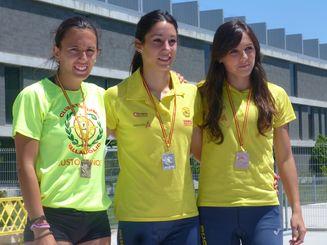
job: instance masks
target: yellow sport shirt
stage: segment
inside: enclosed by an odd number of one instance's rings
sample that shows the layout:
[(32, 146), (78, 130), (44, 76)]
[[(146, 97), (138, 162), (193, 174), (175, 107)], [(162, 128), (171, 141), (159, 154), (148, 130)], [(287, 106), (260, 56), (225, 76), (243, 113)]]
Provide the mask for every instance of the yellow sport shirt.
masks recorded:
[[(72, 208), (81, 211), (96, 211), (107, 210), (111, 202), (106, 192), (105, 185), (105, 172), (104, 149), (106, 137), (106, 130), (105, 109), (103, 101), (104, 89), (94, 84), (82, 82), (81, 87), (85, 97), (84, 104), (81, 91), (66, 91), (75, 109), (77, 117), (73, 114), (61, 89), (49, 79), (45, 78), (40, 81), (28, 86), (21, 91), (15, 100), (13, 107), (13, 125), (12, 134), (14, 138), (17, 133), (39, 141), (39, 151), (35, 161), (35, 169), (40, 187), (42, 206), (56, 208)], [(82, 140), (77, 119), (82, 124), (83, 130), (85, 125), (89, 125), (88, 151), (85, 158), (92, 162), (91, 178), (80, 178), (80, 166), (85, 151), (82, 145)]]
[[(273, 147), (273, 129), (270, 130), (266, 133), (266, 137), (259, 134), (257, 127), (258, 111), (254, 103), (251, 100), (249, 110), (247, 127), (244, 136), (244, 147), (250, 156), (250, 162), (248, 170), (238, 170), (234, 168), (235, 154), (240, 150), (233, 115), (226, 91), (226, 86), (223, 92), (224, 109), (220, 122), (221, 129), (224, 135), (224, 142), (218, 145), (208, 140), (208, 133), (205, 129), (203, 138), (202, 157), (200, 167), (200, 174), (198, 204), (200, 206), (232, 207), (239, 206), (267, 206), (279, 204), (276, 192), (273, 187), (274, 172)], [(273, 128), (280, 127), (295, 119), (295, 115), (289, 99), (285, 91), (280, 87), (268, 82), (268, 87), (274, 98), (276, 104), (277, 116), (273, 118)], [(240, 127), (242, 128), (249, 90), (241, 92), (230, 86), (232, 98), (235, 106)]]
[[(175, 154), (176, 170), (163, 170), (162, 161), (162, 154), (166, 152), (166, 146), (163, 140), (163, 134), (153, 105), (142, 82), (140, 71), (138, 70), (128, 78), (116, 86), (108, 89), (105, 93), (105, 102), (107, 117), (107, 128), (115, 130), (118, 146), (118, 158), (120, 166), (120, 173), (118, 178), (114, 200), (115, 213), (118, 220), (123, 221), (166, 221), (198, 216), (190, 166), (190, 145), (193, 126), (194, 104), (196, 93), (196, 86), (189, 84), (180, 84), (176, 74), (171, 72), (172, 82), (177, 94), (176, 107), (176, 117), (171, 146), (169, 151)], [(169, 94), (160, 101), (154, 99), (168, 136), (170, 131), (174, 104), (173, 89)]]

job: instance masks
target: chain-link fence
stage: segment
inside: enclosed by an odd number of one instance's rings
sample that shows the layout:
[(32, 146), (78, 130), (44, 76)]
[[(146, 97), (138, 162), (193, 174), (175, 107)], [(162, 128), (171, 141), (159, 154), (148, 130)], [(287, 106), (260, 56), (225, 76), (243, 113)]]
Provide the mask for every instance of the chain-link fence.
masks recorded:
[[(293, 147), (292, 150), (297, 166), (299, 188), (302, 211), (307, 229), (327, 229), (327, 144), (321, 144), (314, 147)], [(287, 199), (283, 190), (282, 189), (280, 197), (284, 212), (283, 222), (286, 229), (290, 228), (291, 209), (288, 205)]]
[[(317, 148), (293, 147), (293, 152), (297, 165), (299, 180), (299, 187), (303, 214), (307, 228), (312, 229), (327, 229), (327, 161), (323, 160), (326, 158), (324, 154), (327, 152), (327, 145), (323, 145), (317, 150)], [(15, 149), (0, 149), (0, 197), (20, 196), (20, 192), (17, 177), (16, 170)], [(106, 155), (106, 183), (108, 195), (113, 199), (118, 173), (119, 175), (119, 166), (117, 158), (117, 152), (115, 147), (108, 147)], [(291, 215), (291, 211), (280, 183), (280, 191), (279, 191), (281, 202), (283, 206), (283, 221), (285, 230), (290, 228), (289, 220)], [(199, 164), (191, 158), (191, 163), (194, 180), (194, 186), (196, 190), (198, 186), (199, 168)], [(117, 224), (113, 212), (114, 203), (108, 211), (111, 222), (114, 227)]]

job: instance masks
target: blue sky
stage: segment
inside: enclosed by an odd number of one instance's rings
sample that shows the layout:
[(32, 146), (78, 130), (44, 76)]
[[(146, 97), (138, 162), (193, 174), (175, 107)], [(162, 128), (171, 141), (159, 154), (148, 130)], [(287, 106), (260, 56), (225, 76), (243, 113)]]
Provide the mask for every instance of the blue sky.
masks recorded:
[[(200, 10), (223, 9), (224, 17), (239, 16), (245, 16), (247, 23), (266, 22), (267, 26), (267, 29), (281, 28), (285, 28), (286, 34), (302, 34), (303, 39), (319, 39), (319, 43), (327, 43), (327, 0), (244, 0), (198, 0), (199, 8)], [(172, 3), (195, 1), (193, 0), (172, 0)]]

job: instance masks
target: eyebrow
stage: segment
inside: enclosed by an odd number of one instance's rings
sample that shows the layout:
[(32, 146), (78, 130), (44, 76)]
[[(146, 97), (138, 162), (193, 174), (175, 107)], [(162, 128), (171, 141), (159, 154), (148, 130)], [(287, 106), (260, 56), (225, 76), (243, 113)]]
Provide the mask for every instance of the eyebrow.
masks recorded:
[[(150, 37), (159, 36), (163, 36), (166, 34), (162, 33), (155, 33), (151, 35), (150, 36)], [(168, 37), (177, 37), (177, 35), (173, 34)]]

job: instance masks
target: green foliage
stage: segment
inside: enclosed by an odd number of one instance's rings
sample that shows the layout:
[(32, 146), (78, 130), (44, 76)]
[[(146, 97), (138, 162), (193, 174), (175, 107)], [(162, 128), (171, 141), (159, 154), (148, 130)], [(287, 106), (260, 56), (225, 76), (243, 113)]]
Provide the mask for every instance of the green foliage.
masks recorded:
[(321, 171), (322, 171), (322, 175), (327, 177), (327, 165), (324, 165), (320, 167)]
[(315, 174), (318, 176), (327, 176), (327, 136), (321, 135), (319, 135), (317, 139), (314, 147), (313, 147), (311, 156), (310, 161), (310, 170)]
[(7, 196), (7, 191), (5, 190), (0, 190), (0, 198), (8, 197)]

